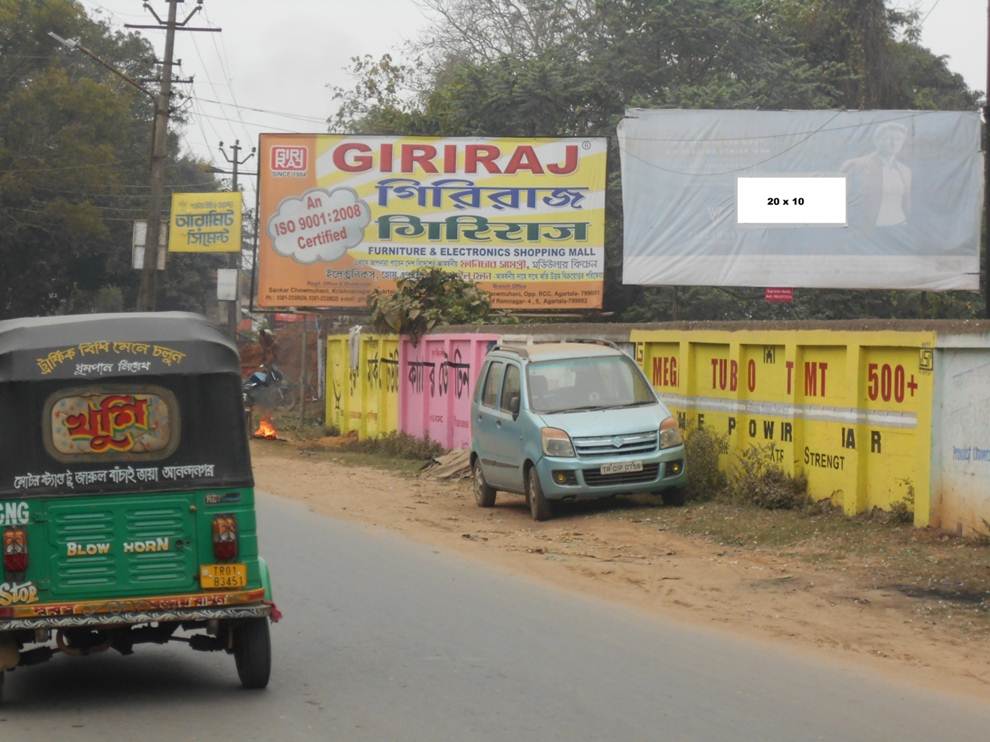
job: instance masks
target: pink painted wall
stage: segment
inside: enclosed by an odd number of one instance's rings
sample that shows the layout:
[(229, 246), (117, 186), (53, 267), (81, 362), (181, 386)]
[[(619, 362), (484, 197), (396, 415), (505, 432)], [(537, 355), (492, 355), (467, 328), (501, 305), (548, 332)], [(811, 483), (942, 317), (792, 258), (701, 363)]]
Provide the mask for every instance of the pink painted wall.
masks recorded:
[(399, 428), (401, 432), (420, 438), (433, 440), (450, 449), (469, 447), (471, 438), (470, 419), (471, 401), (484, 358), (490, 346), (498, 341), (498, 335), (470, 334), (440, 334), (423, 336), (415, 347), (408, 338), (403, 337), (400, 344), (399, 407)]

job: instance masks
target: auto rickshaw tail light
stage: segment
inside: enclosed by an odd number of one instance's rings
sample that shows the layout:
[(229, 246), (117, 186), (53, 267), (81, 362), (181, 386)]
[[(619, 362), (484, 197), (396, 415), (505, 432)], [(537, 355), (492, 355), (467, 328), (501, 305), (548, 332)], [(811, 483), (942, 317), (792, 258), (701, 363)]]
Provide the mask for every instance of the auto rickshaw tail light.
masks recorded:
[(7, 575), (22, 574), (27, 571), (28, 563), (28, 543), (26, 530), (19, 528), (10, 528), (3, 531), (3, 554), (4, 570)]
[(238, 543), (239, 539), (237, 518), (233, 515), (221, 515), (214, 518), (212, 527), (214, 556), (218, 561), (228, 561), (235, 560), (238, 556)]

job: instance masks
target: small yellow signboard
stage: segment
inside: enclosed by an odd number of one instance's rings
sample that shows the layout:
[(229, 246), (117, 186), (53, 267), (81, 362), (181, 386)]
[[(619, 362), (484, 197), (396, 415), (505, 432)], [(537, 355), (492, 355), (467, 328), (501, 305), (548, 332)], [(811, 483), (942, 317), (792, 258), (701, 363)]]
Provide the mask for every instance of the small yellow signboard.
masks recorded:
[(241, 223), (242, 201), (240, 192), (211, 192), (207, 193), (173, 193), (172, 199), (168, 246), (169, 252), (187, 252), (210, 253), (237, 252), (241, 250)]

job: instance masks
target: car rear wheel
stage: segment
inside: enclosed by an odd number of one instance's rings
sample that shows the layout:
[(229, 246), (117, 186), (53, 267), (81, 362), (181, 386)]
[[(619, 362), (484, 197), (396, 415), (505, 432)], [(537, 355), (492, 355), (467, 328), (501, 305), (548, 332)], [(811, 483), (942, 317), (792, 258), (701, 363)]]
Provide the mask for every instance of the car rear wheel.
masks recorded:
[(472, 463), (473, 485), (475, 499), (478, 506), (487, 508), (494, 506), (496, 499), (496, 490), (487, 484), (482, 469), (479, 459), (476, 458)]
[(237, 670), (242, 686), (247, 689), (263, 689), (268, 685), (271, 666), (271, 648), (269, 627), (267, 618), (248, 619), (234, 629), (234, 653)]
[(544, 521), (552, 517), (552, 504), (545, 498), (535, 466), (529, 468), (527, 483), (527, 490), (526, 494), (532, 518), (537, 521)]

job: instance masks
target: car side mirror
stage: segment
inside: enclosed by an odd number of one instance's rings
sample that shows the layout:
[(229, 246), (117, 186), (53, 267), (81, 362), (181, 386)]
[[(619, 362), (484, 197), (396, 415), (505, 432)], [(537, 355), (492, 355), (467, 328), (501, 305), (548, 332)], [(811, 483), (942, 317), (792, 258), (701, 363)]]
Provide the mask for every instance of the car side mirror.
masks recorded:
[(520, 409), (520, 394), (517, 392), (510, 394), (508, 404), (509, 410), (514, 418), (518, 417)]

